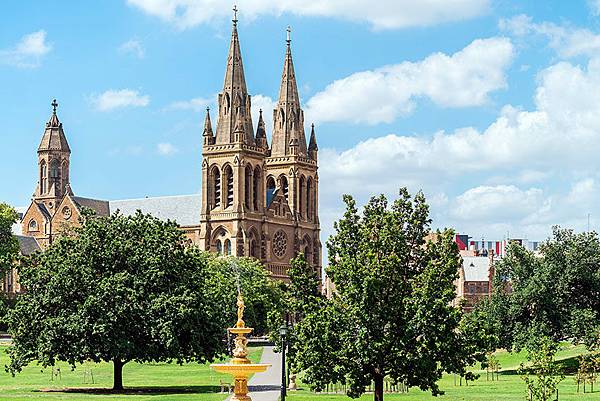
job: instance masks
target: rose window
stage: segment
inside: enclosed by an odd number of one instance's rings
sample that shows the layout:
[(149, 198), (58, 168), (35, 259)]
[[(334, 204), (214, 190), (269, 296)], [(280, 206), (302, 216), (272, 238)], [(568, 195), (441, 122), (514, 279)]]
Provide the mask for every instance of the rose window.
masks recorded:
[(287, 247), (287, 239), (286, 235), (283, 231), (279, 231), (275, 233), (273, 240), (273, 252), (278, 258), (282, 258), (285, 254)]
[(71, 217), (72, 213), (71, 209), (67, 206), (65, 206), (62, 211), (63, 216), (65, 219), (69, 219)]

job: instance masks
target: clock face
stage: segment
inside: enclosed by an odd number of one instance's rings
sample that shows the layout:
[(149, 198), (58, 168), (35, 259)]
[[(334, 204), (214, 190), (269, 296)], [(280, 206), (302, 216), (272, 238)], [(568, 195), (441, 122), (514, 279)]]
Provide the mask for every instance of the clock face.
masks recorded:
[(71, 209), (67, 206), (65, 206), (62, 210), (63, 217), (68, 220), (69, 219), (71, 218), (72, 214), (72, 213)]

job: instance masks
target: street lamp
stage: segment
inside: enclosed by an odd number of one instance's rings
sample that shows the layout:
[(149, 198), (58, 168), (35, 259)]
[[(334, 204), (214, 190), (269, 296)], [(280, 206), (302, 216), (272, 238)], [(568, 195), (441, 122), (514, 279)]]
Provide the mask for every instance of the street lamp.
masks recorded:
[(287, 344), (287, 338), (288, 332), (287, 321), (279, 328), (279, 332), (281, 337), (282, 343), (282, 363), (281, 367), (282, 371), (280, 401), (285, 401), (287, 384), (286, 375), (286, 363), (285, 359)]

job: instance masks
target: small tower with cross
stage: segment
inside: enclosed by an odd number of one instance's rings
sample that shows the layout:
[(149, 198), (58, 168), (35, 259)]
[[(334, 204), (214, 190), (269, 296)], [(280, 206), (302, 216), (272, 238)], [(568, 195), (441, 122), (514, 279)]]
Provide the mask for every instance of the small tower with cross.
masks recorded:
[(34, 200), (43, 203), (50, 213), (53, 213), (55, 209), (63, 198), (70, 190), (69, 177), (70, 155), (71, 151), (64, 132), (63, 127), (57, 115), (57, 109), (59, 105), (56, 99), (51, 102), (52, 112), (50, 118), (46, 124), (38, 150), (38, 184), (34, 196)]

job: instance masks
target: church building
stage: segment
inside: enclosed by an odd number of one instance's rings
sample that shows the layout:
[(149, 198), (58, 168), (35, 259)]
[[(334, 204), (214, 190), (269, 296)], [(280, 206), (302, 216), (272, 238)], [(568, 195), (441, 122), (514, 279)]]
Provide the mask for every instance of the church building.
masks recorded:
[(292, 58), (290, 32), (288, 28), (283, 69), (277, 105), (273, 111), (273, 125), (270, 145), (267, 138), (267, 128), (262, 117), (262, 109), (255, 131), (251, 115), (251, 98), (247, 89), (237, 28), (237, 18), (234, 16), (232, 33), (223, 87), (218, 99), (217, 121), (214, 130), (209, 108), (206, 112), (203, 134), (201, 193), (197, 195), (177, 196), (108, 201), (75, 196), (70, 185), (70, 150), (62, 124), (57, 117), (57, 101), (52, 102), (53, 112), (46, 125), (38, 151), (38, 182), (31, 204), (22, 217), (22, 234), (34, 238), (43, 249), (68, 225), (78, 224), (82, 208), (91, 208), (101, 215), (107, 215), (118, 210), (125, 215), (132, 214), (137, 210), (177, 222), (191, 242), (205, 250), (225, 255), (244, 256), (259, 259), (274, 278), (286, 279), (290, 260), (302, 252), (320, 276), (322, 251), (318, 211), (318, 150), (313, 124), (310, 130), (310, 140), (306, 141), (304, 115), (300, 103)]

